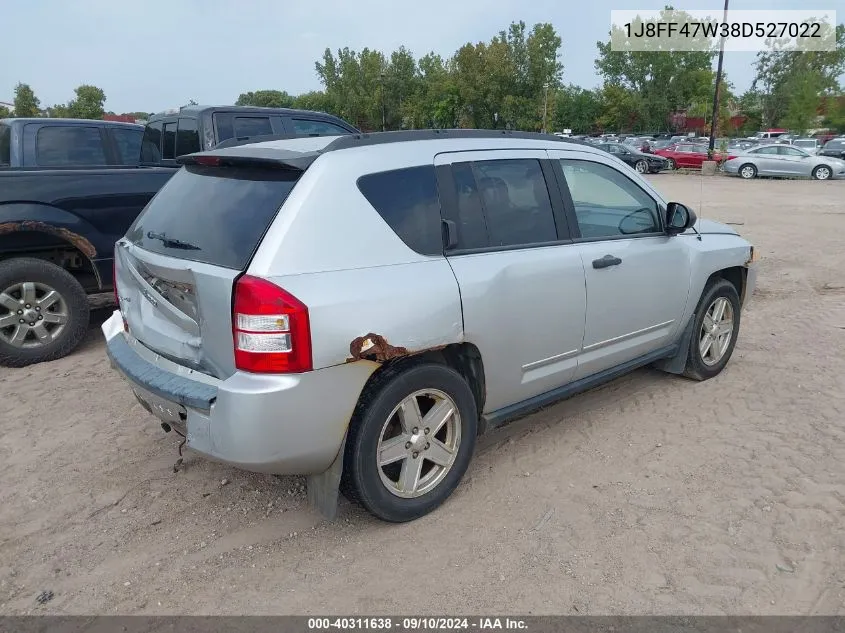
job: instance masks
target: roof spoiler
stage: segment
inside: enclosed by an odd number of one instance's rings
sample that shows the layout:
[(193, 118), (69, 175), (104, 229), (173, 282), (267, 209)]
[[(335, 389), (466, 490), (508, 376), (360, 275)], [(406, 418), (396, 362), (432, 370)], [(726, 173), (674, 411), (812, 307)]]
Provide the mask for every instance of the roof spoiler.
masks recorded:
[(250, 167), (271, 168), (293, 171), (304, 172), (320, 154), (316, 152), (304, 152), (280, 151), (276, 149), (247, 147), (240, 148), (225, 148), (221, 150), (216, 149), (206, 152), (199, 152), (180, 156), (175, 160), (179, 165), (196, 165), (216, 167)]

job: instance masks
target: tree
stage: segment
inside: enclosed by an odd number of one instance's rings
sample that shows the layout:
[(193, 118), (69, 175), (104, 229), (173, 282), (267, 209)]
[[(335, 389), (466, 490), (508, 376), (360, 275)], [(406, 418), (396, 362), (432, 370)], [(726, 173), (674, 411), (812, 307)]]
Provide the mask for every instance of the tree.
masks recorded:
[(631, 131), (638, 122), (638, 116), (642, 109), (641, 98), (637, 93), (615, 84), (606, 84), (600, 92), (601, 112), (597, 122), (601, 130)]
[(825, 114), (823, 122), (827, 126), (840, 132), (845, 132), (845, 93), (834, 96), (830, 96), (825, 99)]
[(18, 82), (14, 90), (14, 103), (16, 116), (21, 117), (35, 117), (40, 115), (40, 101), (35, 95), (31, 87), (27, 84)]
[(68, 103), (67, 107), (72, 118), (89, 119), (102, 119), (105, 112), (104, 105), (106, 98), (104, 91), (96, 86), (83, 84), (75, 89), (76, 98)]
[(573, 84), (561, 89), (557, 94), (555, 100), (555, 108), (552, 118), (552, 127), (557, 130), (570, 129), (577, 133), (591, 133), (598, 130), (598, 121), (602, 112), (602, 103), (600, 94), (591, 90), (586, 90)]
[(277, 90), (261, 90), (253, 92), (248, 92), (240, 94), (235, 104), (239, 106), (252, 106), (282, 108), (289, 108), (293, 106), (295, 98), (286, 92)]
[[(621, 28), (614, 27), (607, 42), (597, 42), (599, 54), (595, 62), (596, 69), (604, 79), (605, 85), (609, 84), (622, 87), (636, 94), (638, 103), (637, 123), (640, 130), (665, 130), (670, 114), (675, 111), (685, 109), (693, 102), (712, 100), (712, 90), (714, 82), (712, 63), (715, 53), (701, 42), (702, 50), (676, 51), (663, 48), (664, 44), (657, 40), (649, 41), (650, 50), (613, 50), (612, 42), (621, 36)], [(667, 6), (658, 18), (645, 21), (676, 21), (684, 17), (684, 13)]]
[(11, 116), (11, 112), (8, 108), (4, 106), (0, 106), (0, 118), (7, 118)]
[(334, 114), (331, 101), (326, 93), (322, 91), (312, 91), (295, 96), (292, 107), (299, 109), (330, 113)]
[(788, 104), (782, 122), (785, 127), (800, 134), (804, 134), (809, 129), (815, 127), (821, 102), (822, 87), (824, 80), (820, 73), (809, 68), (806, 72), (794, 74), (786, 83), (786, 89), (790, 96)]

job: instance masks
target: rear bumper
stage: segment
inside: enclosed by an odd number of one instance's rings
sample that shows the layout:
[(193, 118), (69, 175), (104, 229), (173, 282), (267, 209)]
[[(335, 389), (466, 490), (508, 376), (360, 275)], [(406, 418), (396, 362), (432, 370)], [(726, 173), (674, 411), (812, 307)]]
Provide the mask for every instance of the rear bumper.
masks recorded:
[(107, 343), (107, 352), (113, 367), (144, 397), (144, 391), (170, 403), (185, 416), (187, 447), (211, 459), (251, 471), (275, 474), (317, 474), (327, 470), (338, 454), (350, 419), (363, 387), (377, 365), (366, 360), (295, 375), (263, 375), (237, 372), (223, 381), (198, 373), (158, 356), (124, 333), (122, 317), (116, 312), (102, 326)]

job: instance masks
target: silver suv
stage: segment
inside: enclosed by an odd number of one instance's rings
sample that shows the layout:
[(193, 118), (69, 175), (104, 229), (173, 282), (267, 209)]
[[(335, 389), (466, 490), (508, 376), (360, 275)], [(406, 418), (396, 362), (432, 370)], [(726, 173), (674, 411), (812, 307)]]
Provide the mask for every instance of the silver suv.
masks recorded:
[(307, 475), (310, 501), (331, 517), (339, 489), (383, 520), (408, 521), (430, 512), (452, 494), (467, 469), (479, 433), (646, 364), (703, 381), (723, 370), (738, 338), (741, 306), (752, 291), (756, 275), (754, 249), (730, 227), (699, 219), (684, 205), (668, 201), (621, 160), (589, 145), (548, 135), (463, 130), (403, 132), (272, 141), (189, 155), (181, 159), (185, 165), (152, 200), (116, 247), (115, 284), (120, 309), (103, 325), (112, 364), (127, 378), (139, 401), (165, 428), (184, 435), (189, 448), (212, 459), (257, 472)]

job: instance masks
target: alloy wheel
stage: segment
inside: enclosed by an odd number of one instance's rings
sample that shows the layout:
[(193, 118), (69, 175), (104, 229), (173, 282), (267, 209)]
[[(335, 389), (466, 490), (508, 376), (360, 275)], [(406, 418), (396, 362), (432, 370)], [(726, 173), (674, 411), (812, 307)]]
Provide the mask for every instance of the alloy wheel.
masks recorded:
[(699, 336), (699, 351), (703, 362), (709, 366), (716, 365), (724, 356), (730, 344), (733, 334), (734, 323), (733, 318), (733, 307), (727, 298), (720, 296), (715, 299), (708, 308), (705, 314)]
[(57, 338), (62, 332), (69, 319), (68, 307), (63, 296), (50, 286), (39, 282), (26, 281), (7, 287), (0, 295), (0, 338), (15, 348), (32, 348), (47, 345)]

